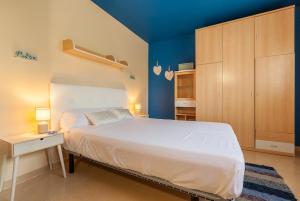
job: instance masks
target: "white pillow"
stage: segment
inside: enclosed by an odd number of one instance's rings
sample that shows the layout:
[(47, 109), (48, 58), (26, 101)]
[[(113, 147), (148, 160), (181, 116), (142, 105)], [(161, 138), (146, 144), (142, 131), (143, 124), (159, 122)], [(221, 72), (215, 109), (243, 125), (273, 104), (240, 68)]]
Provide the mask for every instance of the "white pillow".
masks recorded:
[(121, 120), (122, 119), (132, 119), (133, 117), (129, 110), (128, 109), (124, 109), (118, 108), (120, 109), (114, 109), (110, 110)]
[(93, 112), (85, 113), (88, 119), (92, 125), (101, 125), (115, 122), (119, 121), (119, 120), (118, 116), (111, 111), (108, 110), (108, 111)]
[(67, 111), (69, 112), (64, 112), (61, 117), (60, 122), (60, 128), (64, 130), (65, 131), (69, 131), (71, 128), (85, 126), (91, 125), (90, 124), (87, 118), (84, 114), (83, 112), (75, 111)]

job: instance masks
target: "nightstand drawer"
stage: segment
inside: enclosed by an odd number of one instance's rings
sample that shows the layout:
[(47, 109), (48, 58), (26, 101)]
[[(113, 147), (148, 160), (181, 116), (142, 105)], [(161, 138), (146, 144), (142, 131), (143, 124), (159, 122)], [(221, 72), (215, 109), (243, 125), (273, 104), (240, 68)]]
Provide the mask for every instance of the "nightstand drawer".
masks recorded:
[(13, 157), (24, 154), (29, 153), (51, 147), (61, 144), (64, 142), (63, 135), (55, 135), (51, 136), (43, 137), (32, 140), (19, 143), (13, 145), (13, 149), (12, 151)]

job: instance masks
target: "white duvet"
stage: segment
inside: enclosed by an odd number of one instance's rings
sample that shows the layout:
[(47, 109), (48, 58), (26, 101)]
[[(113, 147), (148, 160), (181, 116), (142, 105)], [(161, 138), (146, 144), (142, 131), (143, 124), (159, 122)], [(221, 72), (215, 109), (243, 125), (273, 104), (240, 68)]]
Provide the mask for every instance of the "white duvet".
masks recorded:
[(219, 123), (178, 121), (141, 118), (135, 118), (104, 125), (96, 126), (87, 126), (79, 128), (74, 128), (65, 134), (65, 148), (69, 150), (80, 154), (91, 159), (118, 167), (133, 170), (149, 176), (155, 176), (166, 180), (176, 185), (219, 195), (225, 199), (230, 199), (238, 197), (242, 193), (245, 163), (241, 149), (234, 133), (230, 125)]

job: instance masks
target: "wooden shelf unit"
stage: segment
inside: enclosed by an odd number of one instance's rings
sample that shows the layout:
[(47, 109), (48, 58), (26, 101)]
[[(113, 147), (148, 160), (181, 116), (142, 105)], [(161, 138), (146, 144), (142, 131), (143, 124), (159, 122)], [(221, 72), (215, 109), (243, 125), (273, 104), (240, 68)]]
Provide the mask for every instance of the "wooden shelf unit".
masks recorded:
[(191, 71), (179, 71), (175, 72), (175, 98), (178, 99), (195, 99), (195, 71), (193, 70), (189, 70)]
[(195, 107), (176, 107), (175, 110), (176, 116), (176, 120), (180, 120), (195, 121), (196, 119)]
[(123, 60), (116, 60), (114, 56), (110, 55), (103, 55), (99, 53), (95, 52), (79, 46), (76, 44), (75, 44), (74, 40), (70, 39), (65, 39), (67, 40), (63, 40), (63, 51), (66, 53), (85, 59), (96, 62), (105, 64), (122, 69), (127, 68), (128, 66), (128, 62)]
[(175, 72), (175, 87), (174, 85), (175, 93), (175, 119), (178, 120), (196, 121), (196, 117), (195, 98), (195, 70), (186, 70), (184, 71), (179, 71)]

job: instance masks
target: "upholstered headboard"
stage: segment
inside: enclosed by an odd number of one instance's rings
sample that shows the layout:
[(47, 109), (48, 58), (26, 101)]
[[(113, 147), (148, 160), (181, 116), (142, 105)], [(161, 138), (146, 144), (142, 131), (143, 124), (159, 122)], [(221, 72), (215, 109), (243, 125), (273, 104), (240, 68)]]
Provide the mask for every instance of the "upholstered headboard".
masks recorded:
[(127, 91), (124, 89), (117, 89), (97, 87), (88, 86), (70, 85), (63, 84), (51, 83), (50, 88), (50, 97), (51, 119), (51, 130), (58, 130), (59, 126), (59, 120), (61, 116), (64, 111), (69, 111), (73, 109), (95, 108), (99, 108), (118, 107), (128, 108), (128, 100)]

